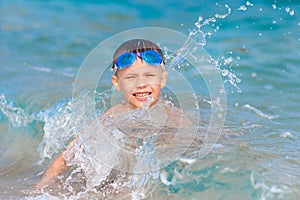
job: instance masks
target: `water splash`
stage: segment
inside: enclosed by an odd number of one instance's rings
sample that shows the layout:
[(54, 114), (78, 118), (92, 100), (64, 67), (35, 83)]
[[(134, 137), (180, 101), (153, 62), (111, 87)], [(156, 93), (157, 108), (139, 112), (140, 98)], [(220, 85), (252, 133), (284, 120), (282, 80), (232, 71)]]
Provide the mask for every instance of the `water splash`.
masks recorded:
[[(155, 181), (159, 180), (159, 171), (143, 174), (130, 174), (116, 172), (112, 170), (115, 164), (123, 163), (119, 155), (121, 151), (106, 140), (111, 138), (103, 138), (103, 133), (112, 130), (110, 133), (114, 134), (114, 139), (122, 147), (126, 142), (132, 144), (134, 148), (135, 155), (138, 159), (133, 162), (125, 162), (130, 164), (134, 162), (133, 171), (137, 171), (143, 168), (153, 165), (157, 165), (157, 158), (150, 156), (153, 149), (153, 144), (156, 138), (148, 138), (149, 141), (142, 140), (136, 141), (126, 141), (120, 127), (113, 126), (109, 123), (96, 131), (85, 126), (90, 123), (94, 116), (87, 112), (92, 108), (83, 108), (82, 105), (94, 105), (87, 103), (94, 100), (89, 95), (83, 96), (78, 99), (72, 100), (68, 99), (58, 102), (55, 106), (32, 115), (32, 120), (39, 120), (45, 122), (44, 129), (44, 136), (39, 148), (41, 158), (40, 163), (46, 158), (53, 158), (54, 155), (62, 151), (69, 142), (79, 134), (79, 143), (74, 146), (74, 158), (70, 159), (71, 155), (66, 155), (69, 164), (76, 168), (70, 175), (63, 180), (62, 188), (69, 193), (60, 195), (64, 198), (70, 194), (70, 199), (77, 199), (83, 197), (89, 193), (94, 193), (95, 196), (104, 195), (108, 198), (117, 193), (124, 194), (126, 190), (121, 188), (127, 188), (130, 192), (131, 198), (144, 199)], [(226, 4), (227, 13), (223, 14), (216, 14), (211, 18), (204, 20), (201, 16), (195, 24), (196, 28), (190, 32), (185, 44), (178, 51), (175, 57), (171, 57), (171, 66), (179, 66), (183, 59), (192, 58), (196, 62), (200, 60), (192, 54), (198, 49), (206, 45), (206, 37), (212, 36), (213, 32), (204, 32), (202, 28), (216, 22), (217, 20), (226, 18), (231, 12), (231, 8)], [(153, 133), (153, 128), (156, 132), (164, 124), (166, 119), (145, 114), (149, 110), (149, 106), (146, 104), (143, 109), (137, 110), (124, 117), (132, 122), (139, 122), (143, 128), (149, 123), (153, 127), (147, 127), (151, 132), (146, 134)], [(174, 177), (173, 182), (189, 182), (188, 176), (184, 180), (180, 179), (181, 175), (179, 167)], [(208, 61), (221, 70), (221, 62), (210, 57)], [(84, 189), (78, 187), (78, 183), (77, 179), (85, 179)], [(231, 58), (225, 58), (221, 60), (228, 66), (231, 62)], [(222, 69), (223, 76), (230, 77), (230, 71)], [(170, 156), (167, 152), (161, 152), (165, 157), (165, 162), (167, 162)], [(185, 157), (185, 164), (189, 165), (193, 159)], [(105, 158), (109, 166), (103, 165), (102, 160), (98, 158)], [(82, 130), (89, 132), (89, 134), (80, 134)], [(147, 98), (147, 102), (153, 101), (153, 97)], [(97, 103), (104, 99), (98, 96), (97, 102)], [(182, 130), (187, 136), (189, 130)], [(218, 31), (220, 27), (216, 26), (214, 32)], [(191, 42), (192, 38), (196, 42), (196, 46)], [(23, 125), (29, 122), (22, 120)], [(178, 146), (174, 145), (174, 149), (179, 148)], [(102, 141), (100, 147), (98, 140)], [(194, 148), (199, 148), (199, 143)], [(81, 146), (85, 145), (85, 151)], [(160, 145), (164, 145), (167, 141)], [(160, 114), (160, 111), (156, 113)]]
[[(226, 4), (225, 5), (226, 10), (227, 8), (227, 13), (223, 14), (215, 14), (214, 17), (209, 18), (205, 19), (201, 16), (198, 17), (198, 21), (196, 21), (194, 25), (196, 26), (196, 28), (189, 31), (189, 34), (185, 42), (181, 48), (177, 50), (176, 55), (175, 57), (167, 56), (167, 58), (172, 58), (171, 63), (170, 61), (170, 66), (174, 68), (180, 64), (181, 64), (184, 59), (191, 58), (196, 61), (200, 58), (193, 56), (194, 51), (195, 53), (202, 45), (202, 47), (206, 45), (206, 40), (207, 36), (211, 36), (213, 32), (206, 32), (202, 30), (203, 28), (211, 23), (215, 23), (218, 19), (223, 19), (227, 17), (231, 12), (231, 8)], [(192, 40), (196, 41), (196, 45), (194, 45), (194, 43), (190, 40)], [(215, 31), (215, 32), (220, 29), (218, 27)], [(212, 61), (214, 61), (213, 58)]]
[(22, 108), (15, 106), (12, 102), (8, 102), (4, 94), (0, 94), (0, 109), (4, 115), (8, 118), (10, 123), (15, 127), (20, 127), (25, 126), (33, 120), (33, 118), (32, 116), (28, 116)]
[(70, 100), (66, 100), (65, 102), (60, 102), (54, 106), (50, 109), (41, 111), (39, 114), (40, 118), (45, 122), (44, 129), (44, 134), (42, 142), (40, 144), (39, 149), (41, 154), (41, 158), (40, 163), (46, 158), (52, 158), (53, 155), (60, 152), (64, 147), (64, 143), (71, 137), (75, 134), (72, 125), (70, 125), (72, 116), (72, 111), (73, 107)]
[[(196, 63), (204, 59), (209, 63), (214, 65), (216, 68), (224, 78), (224, 83), (230, 83), (233, 87), (237, 89), (237, 92), (242, 92), (238, 85), (241, 81), (241, 79), (237, 77), (237, 75), (231, 70), (233, 59), (232, 57), (228, 57), (223, 56), (216, 59), (212, 57), (206, 58), (199, 58), (193, 54), (200, 48), (206, 45), (208, 36), (210, 37), (214, 34), (212, 33), (220, 30), (221, 27), (212, 25), (214, 27), (214, 31), (209, 31), (205, 32), (203, 28), (217, 22), (219, 19), (223, 19), (227, 17), (231, 14), (231, 7), (226, 4), (224, 5), (227, 10), (227, 12), (223, 14), (216, 14), (212, 17), (208, 18), (204, 20), (202, 16), (199, 16), (198, 20), (195, 24), (196, 28), (191, 30), (185, 42), (181, 48), (177, 51), (175, 56), (166, 55), (171, 61), (170, 64), (171, 71), (172, 70), (177, 67), (179, 70), (183, 64), (185, 59), (192, 59)], [(252, 6), (254, 5), (247, 1), (246, 6)], [(197, 41), (195, 45), (193, 41)]]
[[(215, 14), (214, 17), (208, 18), (204, 20), (202, 16), (199, 16), (198, 21), (194, 23), (197, 28), (190, 31), (189, 36), (190, 37), (194, 39), (199, 45), (204, 46), (206, 45), (206, 37), (212, 35), (212, 32), (205, 32), (201, 29), (205, 26), (209, 25), (210, 23), (214, 23), (219, 19), (223, 19), (227, 17), (227, 16), (231, 14), (231, 9), (226, 3), (225, 6), (226, 10), (227, 8), (227, 13), (223, 14)], [(217, 28), (216, 30), (215, 28), (215, 32), (219, 29)]]
[(247, 7), (255, 5), (250, 2), (248, 1), (247, 0), (246, 5), (242, 5), (236, 10), (242, 11), (246, 11), (247, 9)]
[(149, 103), (153, 102), (154, 100), (154, 98), (152, 94), (150, 94), (147, 98), (146, 102)]
[(89, 108), (84, 107), (81, 105), (92, 105), (86, 102), (93, 101), (88, 95), (84, 95), (79, 99), (73, 101), (70, 99), (61, 100), (55, 105), (47, 109), (40, 111), (36, 113), (27, 114), (24, 109), (15, 105), (11, 102), (7, 101), (5, 95), (1, 94), (0, 97), (0, 110), (9, 121), (11, 125), (15, 128), (28, 126), (32, 122), (36, 121), (44, 123), (42, 129), (44, 130), (39, 134), (43, 134), (43, 138), (39, 146), (40, 156), (41, 160), (37, 163), (40, 164), (44, 161), (44, 158), (51, 158), (57, 153), (61, 152), (61, 151), (69, 140), (74, 137), (83, 129), (85, 125), (89, 123), (93, 117), (93, 114), (88, 112)]
[(44, 136), (39, 148), (41, 155), (41, 159), (39, 163), (43, 162), (45, 158), (52, 158), (54, 154), (61, 152), (65, 147), (68, 141), (75, 137), (81, 132), (82, 132), (87, 125), (91, 123), (92, 119), (95, 117), (93, 112), (91, 112), (93, 104), (91, 102), (93, 101), (92, 97), (88, 94), (83, 94), (80, 98), (71, 100), (69, 99), (61, 101), (54, 106), (47, 110), (44, 110), (38, 113), (39, 118), (45, 122), (44, 129)]

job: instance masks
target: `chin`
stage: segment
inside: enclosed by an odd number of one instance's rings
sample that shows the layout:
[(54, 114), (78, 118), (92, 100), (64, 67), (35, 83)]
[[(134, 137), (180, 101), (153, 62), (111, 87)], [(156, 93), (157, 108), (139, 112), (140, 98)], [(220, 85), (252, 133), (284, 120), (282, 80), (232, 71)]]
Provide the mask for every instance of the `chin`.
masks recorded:
[(145, 103), (148, 103), (146, 104), (150, 107), (157, 103), (157, 99), (156, 101), (146, 102), (148, 101), (143, 101), (133, 102), (129, 103), (129, 106), (131, 109), (142, 108)]

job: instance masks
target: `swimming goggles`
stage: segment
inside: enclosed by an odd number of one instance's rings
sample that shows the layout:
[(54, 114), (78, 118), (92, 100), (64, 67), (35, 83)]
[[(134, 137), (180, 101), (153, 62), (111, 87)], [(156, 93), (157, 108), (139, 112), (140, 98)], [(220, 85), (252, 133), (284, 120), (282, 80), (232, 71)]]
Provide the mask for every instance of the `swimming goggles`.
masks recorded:
[(115, 67), (120, 70), (125, 69), (134, 63), (137, 57), (138, 57), (150, 65), (160, 65), (164, 62), (161, 61), (163, 61), (159, 53), (153, 50), (146, 50), (146, 51), (134, 53), (132, 52), (126, 52), (121, 54), (116, 60)]

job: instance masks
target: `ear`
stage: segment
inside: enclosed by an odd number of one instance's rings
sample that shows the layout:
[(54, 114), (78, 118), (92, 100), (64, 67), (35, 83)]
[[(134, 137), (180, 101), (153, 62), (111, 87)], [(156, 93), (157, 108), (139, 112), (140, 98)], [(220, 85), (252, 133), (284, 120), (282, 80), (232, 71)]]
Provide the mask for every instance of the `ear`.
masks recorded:
[(112, 83), (117, 91), (120, 91), (121, 89), (118, 84), (118, 77), (114, 75), (113, 77), (112, 75)]
[(168, 73), (165, 71), (162, 73), (161, 86), (161, 88), (164, 88), (166, 86)]

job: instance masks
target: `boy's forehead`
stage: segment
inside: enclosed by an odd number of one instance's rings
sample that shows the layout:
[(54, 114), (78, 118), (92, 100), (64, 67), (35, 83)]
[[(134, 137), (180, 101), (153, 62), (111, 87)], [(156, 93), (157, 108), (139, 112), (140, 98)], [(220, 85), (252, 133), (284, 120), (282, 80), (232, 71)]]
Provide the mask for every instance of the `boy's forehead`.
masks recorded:
[(127, 68), (123, 70), (120, 70), (116, 71), (123, 75), (129, 73), (140, 73), (155, 72), (160, 73), (164, 70), (163, 69), (161, 65), (156, 66), (152, 66), (145, 64), (142, 64), (138, 65), (132, 65)]

